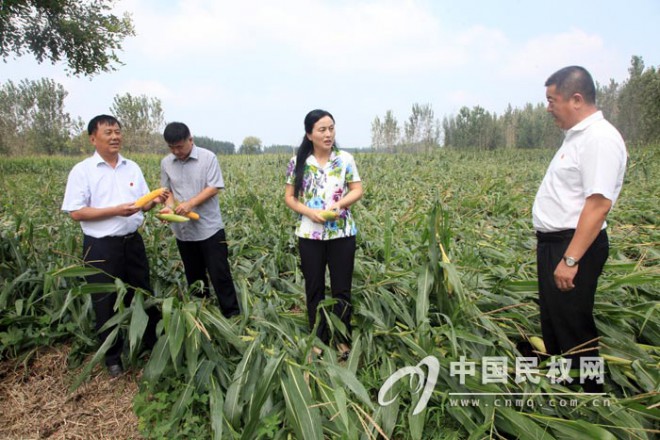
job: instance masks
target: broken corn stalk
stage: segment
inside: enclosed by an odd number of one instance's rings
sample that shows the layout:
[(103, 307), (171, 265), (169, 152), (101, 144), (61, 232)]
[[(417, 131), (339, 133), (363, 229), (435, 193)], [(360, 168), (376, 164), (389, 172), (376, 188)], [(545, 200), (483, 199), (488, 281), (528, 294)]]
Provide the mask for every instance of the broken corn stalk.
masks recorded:
[(626, 365), (630, 365), (634, 362), (632, 360), (624, 359), (623, 358), (610, 355), (601, 353), (600, 356), (610, 364)]
[(137, 207), (141, 208), (156, 198), (163, 194), (166, 190), (166, 188), (158, 188), (139, 198), (134, 204)]
[[(443, 276), (447, 291), (450, 295), (454, 292), (454, 288), (453, 284), (449, 281), (449, 276), (447, 271), (444, 267), (443, 270)], [(450, 264), (450, 260), (445, 251), (443, 245), (439, 242), (439, 247), (441, 251), (442, 258), (442, 262), (445, 263)]]
[(179, 223), (186, 222), (190, 221), (190, 218), (186, 217), (176, 214), (162, 214), (158, 213), (160, 214), (155, 214), (156, 217), (161, 220), (170, 222)]

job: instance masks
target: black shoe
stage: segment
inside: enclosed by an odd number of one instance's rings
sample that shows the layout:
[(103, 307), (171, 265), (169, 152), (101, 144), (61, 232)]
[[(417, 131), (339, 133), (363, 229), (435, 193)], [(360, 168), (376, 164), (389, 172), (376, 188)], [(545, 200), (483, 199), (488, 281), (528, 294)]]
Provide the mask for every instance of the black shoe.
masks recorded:
[(121, 364), (113, 364), (107, 366), (108, 373), (111, 377), (115, 378), (123, 374), (124, 370)]

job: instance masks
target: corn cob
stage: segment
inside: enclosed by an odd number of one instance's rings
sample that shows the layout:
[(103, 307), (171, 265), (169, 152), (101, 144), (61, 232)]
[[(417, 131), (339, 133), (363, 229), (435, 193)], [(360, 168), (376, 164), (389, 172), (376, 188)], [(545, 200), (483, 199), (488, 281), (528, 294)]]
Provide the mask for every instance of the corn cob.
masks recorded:
[(320, 211), (320, 215), (323, 219), (327, 221), (331, 221), (335, 220), (338, 216), (338, 215), (335, 211), (325, 210)]
[(156, 217), (161, 220), (171, 222), (179, 223), (186, 222), (190, 221), (190, 219), (186, 217), (176, 214), (162, 214), (158, 213), (160, 214), (155, 214)]
[(530, 338), (529, 336), (529, 341), (536, 351), (543, 353), (546, 353), (546, 348), (543, 339), (537, 336), (531, 336)]
[(166, 188), (158, 188), (139, 198), (134, 204), (136, 207), (141, 208), (156, 198), (163, 194), (166, 190)]

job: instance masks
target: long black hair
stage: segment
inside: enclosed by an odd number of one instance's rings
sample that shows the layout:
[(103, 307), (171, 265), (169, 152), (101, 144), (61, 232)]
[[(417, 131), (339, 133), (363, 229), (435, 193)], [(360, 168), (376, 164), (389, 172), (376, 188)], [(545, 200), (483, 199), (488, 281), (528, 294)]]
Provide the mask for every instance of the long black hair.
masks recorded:
[(313, 152), (313, 143), (307, 136), (307, 134), (311, 134), (317, 121), (324, 117), (328, 116), (334, 121), (334, 117), (327, 111), (319, 109), (316, 109), (309, 112), (304, 119), (305, 133), (297, 152), (295, 172), (294, 197), (298, 197), (302, 192), (302, 187), (306, 160)]

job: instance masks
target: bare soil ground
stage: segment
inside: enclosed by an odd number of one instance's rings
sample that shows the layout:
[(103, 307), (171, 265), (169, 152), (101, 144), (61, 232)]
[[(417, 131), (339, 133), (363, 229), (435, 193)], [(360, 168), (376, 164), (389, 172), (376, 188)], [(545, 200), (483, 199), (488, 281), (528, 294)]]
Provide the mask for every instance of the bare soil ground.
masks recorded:
[(117, 378), (110, 378), (104, 368), (97, 367), (88, 380), (71, 394), (68, 389), (81, 369), (72, 371), (67, 368), (67, 358), (70, 348), (67, 344), (55, 347), (46, 347), (37, 352), (30, 360), (27, 366), (14, 360), (0, 361), (0, 440), (27, 439), (141, 439), (138, 429), (138, 420), (132, 409), (132, 401), (138, 390), (139, 372), (128, 372)]

